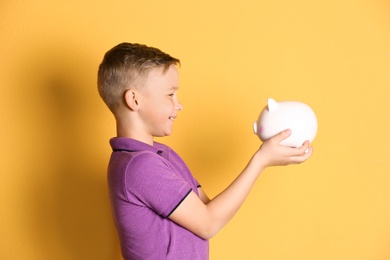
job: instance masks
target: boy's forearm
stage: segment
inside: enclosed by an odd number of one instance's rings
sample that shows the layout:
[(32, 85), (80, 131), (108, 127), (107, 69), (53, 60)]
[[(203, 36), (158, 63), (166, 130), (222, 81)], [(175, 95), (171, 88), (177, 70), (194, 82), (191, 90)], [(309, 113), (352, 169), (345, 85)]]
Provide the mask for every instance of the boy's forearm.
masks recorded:
[(247, 197), (260, 174), (265, 168), (264, 164), (263, 164), (261, 159), (255, 160), (253, 157), (248, 164), (238, 177), (222, 192), (209, 202), (207, 206), (209, 213), (212, 217), (211, 221), (212, 225), (210, 232), (210, 237), (217, 233), (222, 227), (228, 223), (237, 212)]
[(222, 192), (207, 204), (207, 208), (212, 220), (212, 234), (216, 233), (234, 216), (245, 200), (260, 174), (266, 167), (271, 166), (295, 164), (303, 162), (311, 156), (312, 150), (309, 146), (309, 142), (305, 142), (300, 148), (296, 148), (282, 147), (279, 143), (290, 135), (292, 131), (286, 130), (274, 137), (264, 143), (251, 159), (248, 164), (238, 177)]

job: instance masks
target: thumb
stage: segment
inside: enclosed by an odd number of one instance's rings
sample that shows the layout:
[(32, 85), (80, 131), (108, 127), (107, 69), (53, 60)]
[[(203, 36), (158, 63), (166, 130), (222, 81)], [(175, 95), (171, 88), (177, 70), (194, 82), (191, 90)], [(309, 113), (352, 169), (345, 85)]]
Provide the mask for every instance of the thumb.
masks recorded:
[(289, 129), (285, 129), (287, 130), (284, 130), (279, 133), (275, 136), (275, 140), (278, 144), (279, 143), (288, 138), (292, 133), (293, 132)]

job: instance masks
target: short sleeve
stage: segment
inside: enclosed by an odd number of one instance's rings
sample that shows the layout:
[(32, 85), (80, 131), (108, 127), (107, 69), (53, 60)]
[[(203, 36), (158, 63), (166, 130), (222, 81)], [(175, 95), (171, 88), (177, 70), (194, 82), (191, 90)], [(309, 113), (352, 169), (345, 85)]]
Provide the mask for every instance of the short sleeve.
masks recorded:
[[(190, 170), (182, 159), (176, 152), (171, 149), (170, 152), (173, 155), (169, 158), (172, 162), (172, 164), (177, 166), (180, 171), (181, 169), (181, 171), (187, 180), (192, 183), (193, 187), (199, 188), (201, 186), (197, 179), (192, 175)], [(196, 189), (195, 193), (198, 194), (198, 192)]]
[(151, 209), (161, 216), (166, 217), (175, 209), (188, 194), (191, 190), (191, 187), (175, 169), (169, 162), (159, 155), (149, 152), (145, 152), (135, 155), (129, 163), (126, 170), (125, 187), (128, 199), (132, 203), (137, 204), (140, 206), (145, 206)]

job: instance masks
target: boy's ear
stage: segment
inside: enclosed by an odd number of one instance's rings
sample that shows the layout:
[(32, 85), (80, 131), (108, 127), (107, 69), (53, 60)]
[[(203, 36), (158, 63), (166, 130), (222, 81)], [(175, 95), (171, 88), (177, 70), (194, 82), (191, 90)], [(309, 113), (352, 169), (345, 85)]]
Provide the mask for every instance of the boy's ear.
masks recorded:
[(135, 90), (131, 89), (130, 89), (125, 92), (125, 102), (128, 107), (132, 110), (135, 111), (139, 109), (138, 101), (137, 98), (137, 94)]

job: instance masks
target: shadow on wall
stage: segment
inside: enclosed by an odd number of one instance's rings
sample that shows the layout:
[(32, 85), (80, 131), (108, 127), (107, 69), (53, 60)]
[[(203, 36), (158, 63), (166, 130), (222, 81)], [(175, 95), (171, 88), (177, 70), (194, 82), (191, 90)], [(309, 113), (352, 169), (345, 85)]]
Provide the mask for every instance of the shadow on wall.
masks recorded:
[(108, 259), (118, 259), (119, 251), (118, 243), (111, 216), (107, 194), (106, 177), (107, 158), (96, 152), (101, 144), (96, 138), (99, 134), (99, 116), (94, 105), (98, 97), (95, 80), (89, 80), (88, 71), (97, 72), (97, 67), (82, 54), (64, 45), (51, 47), (29, 52), (32, 59), (28, 61), (22, 77), (23, 95), (21, 95), (21, 104), (26, 108), (23, 117), (25, 121), (27, 147), (30, 157), (26, 171), (33, 181), (29, 184), (26, 199), (28, 219), (27, 227), (31, 228), (28, 232), (36, 250), (37, 259)]

